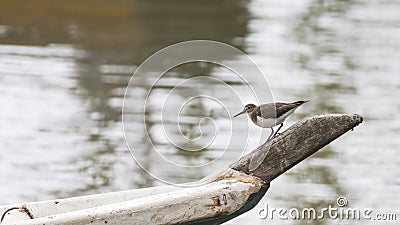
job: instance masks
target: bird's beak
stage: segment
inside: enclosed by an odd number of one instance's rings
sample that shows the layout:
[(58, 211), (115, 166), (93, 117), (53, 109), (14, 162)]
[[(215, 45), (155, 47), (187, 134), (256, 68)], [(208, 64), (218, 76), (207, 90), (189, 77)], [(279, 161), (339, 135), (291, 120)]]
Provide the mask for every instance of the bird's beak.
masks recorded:
[(240, 115), (245, 113), (247, 111), (245, 110), (242, 111), (232, 117), (236, 117)]

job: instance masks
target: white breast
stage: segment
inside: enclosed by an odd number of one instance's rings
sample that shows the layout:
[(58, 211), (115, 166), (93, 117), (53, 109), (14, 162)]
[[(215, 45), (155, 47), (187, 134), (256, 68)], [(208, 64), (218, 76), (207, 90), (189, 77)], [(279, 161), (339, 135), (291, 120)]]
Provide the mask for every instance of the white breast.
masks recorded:
[(256, 126), (257, 125), (264, 128), (268, 128), (278, 125), (276, 124), (277, 120), (276, 119), (268, 118), (268, 119), (257, 116), (257, 122)]
[(264, 128), (268, 128), (273, 127), (282, 123), (283, 123), (286, 118), (296, 110), (296, 108), (293, 109), (287, 112), (280, 117), (276, 119), (272, 118), (266, 118), (268, 119), (261, 117), (257, 116), (257, 125)]

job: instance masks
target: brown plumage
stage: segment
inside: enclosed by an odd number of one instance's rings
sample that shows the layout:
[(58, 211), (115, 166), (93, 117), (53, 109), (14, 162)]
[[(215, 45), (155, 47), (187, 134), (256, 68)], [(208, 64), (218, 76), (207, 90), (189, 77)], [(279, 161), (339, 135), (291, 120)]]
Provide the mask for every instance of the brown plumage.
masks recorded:
[[(263, 128), (271, 128), (272, 132), (268, 139), (270, 139), (273, 134), (274, 138), (278, 132), (283, 125), (284, 120), (291, 114), (300, 106), (309, 101), (298, 101), (290, 103), (284, 103), (280, 102), (263, 104), (259, 106), (252, 104), (247, 104), (244, 108), (244, 110), (234, 116), (234, 118), (244, 113), (247, 113), (252, 122), (256, 125)], [(273, 127), (280, 124), (280, 126), (274, 135)]]

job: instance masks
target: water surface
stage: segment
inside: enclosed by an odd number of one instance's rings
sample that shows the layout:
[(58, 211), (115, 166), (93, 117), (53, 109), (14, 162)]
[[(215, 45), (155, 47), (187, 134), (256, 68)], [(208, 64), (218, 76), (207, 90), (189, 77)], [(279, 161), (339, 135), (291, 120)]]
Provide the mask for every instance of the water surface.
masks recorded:
[[(122, 130), (121, 112), (124, 92), (132, 73), (145, 59), (156, 51), (171, 44), (192, 39), (212, 39), (230, 44), (249, 54), (259, 66), (270, 84), (274, 99), (278, 101), (311, 100), (287, 120), (284, 130), (299, 119), (309, 115), (329, 113), (357, 113), (364, 116), (364, 123), (275, 180), (263, 200), (251, 211), (226, 224), (304, 224), (304, 221), (260, 220), (257, 211), (266, 204), (278, 208), (326, 207), (335, 204), (337, 196), (346, 196), (351, 207), (370, 208), (382, 212), (399, 212), (400, 158), (398, 152), (400, 141), (396, 138), (399, 131), (400, 60), (400, 4), (392, 0), (370, 3), (355, 1), (252, 1), (118, 1), (58, 2), (38, 1), (32, 2), (0, 1), (0, 100), (2, 104), (0, 112), (0, 166), (0, 204), (34, 201), (145, 187), (165, 185), (146, 173), (134, 162), (127, 148)], [(220, 105), (206, 98), (195, 99), (183, 108), (181, 120), (182, 134), (177, 132), (174, 110), (189, 96), (207, 93), (224, 102), (231, 113), (241, 109), (244, 103), (236, 101), (224, 87), (231, 86), (244, 93), (248, 87), (239, 82), (232, 72), (220, 66), (208, 63), (194, 63), (175, 68), (167, 73), (154, 88), (150, 97), (146, 123), (152, 143), (146, 133), (134, 133), (143, 122), (134, 110), (128, 113), (124, 124), (133, 135), (135, 155), (148, 168), (175, 182), (184, 182), (199, 179), (229, 164), (246, 151), (254, 149), (261, 140), (250, 135), (248, 146), (243, 149), (242, 143), (234, 143), (226, 152), (224, 140), (229, 139), (231, 125), (248, 128), (243, 130), (243, 135), (255, 134), (260, 130), (242, 117), (232, 121)], [(199, 76), (217, 78), (225, 83), (207, 80), (197, 80), (198, 88), (185, 84), (171, 95), (171, 102), (166, 110), (165, 125), (172, 135), (194, 139), (201, 133), (211, 136), (218, 130), (215, 143), (204, 151), (191, 153), (170, 145), (164, 137), (158, 113), (161, 98), (169, 93), (178, 83)], [(175, 162), (184, 163), (189, 166), (206, 164), (219, 157), (219, 164), (179, 172), (167, 166), (162, 166), (150, 155), (154, 147)], [(365, 224), (365, 222), (341, 220), (306, 221), (313, 224)], [(228, 59), (240, 65), (244, 61), (238, 56)], [(209, 120), (200, 120), (210, 116), (216, 123), (217, 130)], [(140, 102), (144, 96), (139, 96), (134, 101)], [(182, 145), (187, 144), (184, 139), (179, 139)], [(187, 149), (197, 147), (188, 143)]]

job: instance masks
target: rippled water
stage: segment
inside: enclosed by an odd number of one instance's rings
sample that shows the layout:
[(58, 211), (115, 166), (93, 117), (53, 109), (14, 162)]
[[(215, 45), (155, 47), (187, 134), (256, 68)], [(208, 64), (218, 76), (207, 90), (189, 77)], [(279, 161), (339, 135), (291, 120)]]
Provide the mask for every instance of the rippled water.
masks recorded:
[[(399, 141), (396, 137), (400, 130), (400, 75), (400, 4), (393, 0), (366, 3), (357, 1), (182, 1), (121, 1), (110, 3), (106, 1), (87, 2), (71, 1), (55, 3), (40, 0), (34, 2), (0, 1), (0, 119), (0, 204), (33, 201), (160, 185), (164, 184), (146, 173), (134, 162), (126, 145), (122, 128), (122, 104), (125, 90), (132, 73), (145, 59), (156, 51), (171, 44), (192, 39), (210, 39), (228, 43), (248, 53), (263, 72), (270, 85), (274, 100), (285, 101), (312, 99), (287, 120), (284, 129), (304, 116), (327, 113), (357, 113), (364, 116), (364, 123), (275, 180), (263, 200), (251, 211), (227, 223), (230, 224), (303, 224), (305, 221), (259, 220), (258, 211), (268, 203), (269, 207), (281, 208), (326, 207), (334, 205), (338, 196), (346, 196), (351, 207), (370, 208), (380, 212), (399, 212), (400, 171)], [(180, 183), (199, 179), (228, 165), (260, 142), (259, 130), (242, 117), (231, 120), (228, 115), (238, 112), (244, 104), (255, 100), (246, 94), (249, 88), (231, 71), (211, 63), (190, 63), (169, 70), (153, 88), (147, 102), (145, 120), (141, 111), (148, 87), (146, 74), (139, 74), (141, 84), (129, 100), (130, 108), (124, 112), (124, 126), (135, 157), (145, 169), (164, 180)], [(191, 169), (178, 170), (154, 157), (154, 149), (169, 160), (187, 166)], [(341, 220), (306, 221), (313, 224), (363, 224), (366, 222)], [(250, 87), (265, 86), (252, 74), (246, 74)], [(241, 55), (234, 55), (226, 61), (248, 67)], [(238, 138), (230, 139), (232, 131), (249, 137), (246, 147)], [(194, 149), (209, 142), (216, 132), (215, 141), (204, 150), (192, 152), (181, 149)], [(165, 96), (171, 97), (164, 109), (163, 125), (159, 114)], [(243, 102), (237, 100), (227, 86), (244, 96)], [(164, 130), (174, 139), (178, 146), (171, 145), (164, 135)], [(221, 102), (208, 98), (188, 99), (207, 94)], [(272, 95), (258, 96), (263, 101), (272, 100)], [(205, 142), (192, 143), (201, 134)], [(176, 116), (179, 109), (186, 100), (178, 121)], [(144, 123), (148, 132), (139, 132)]]

